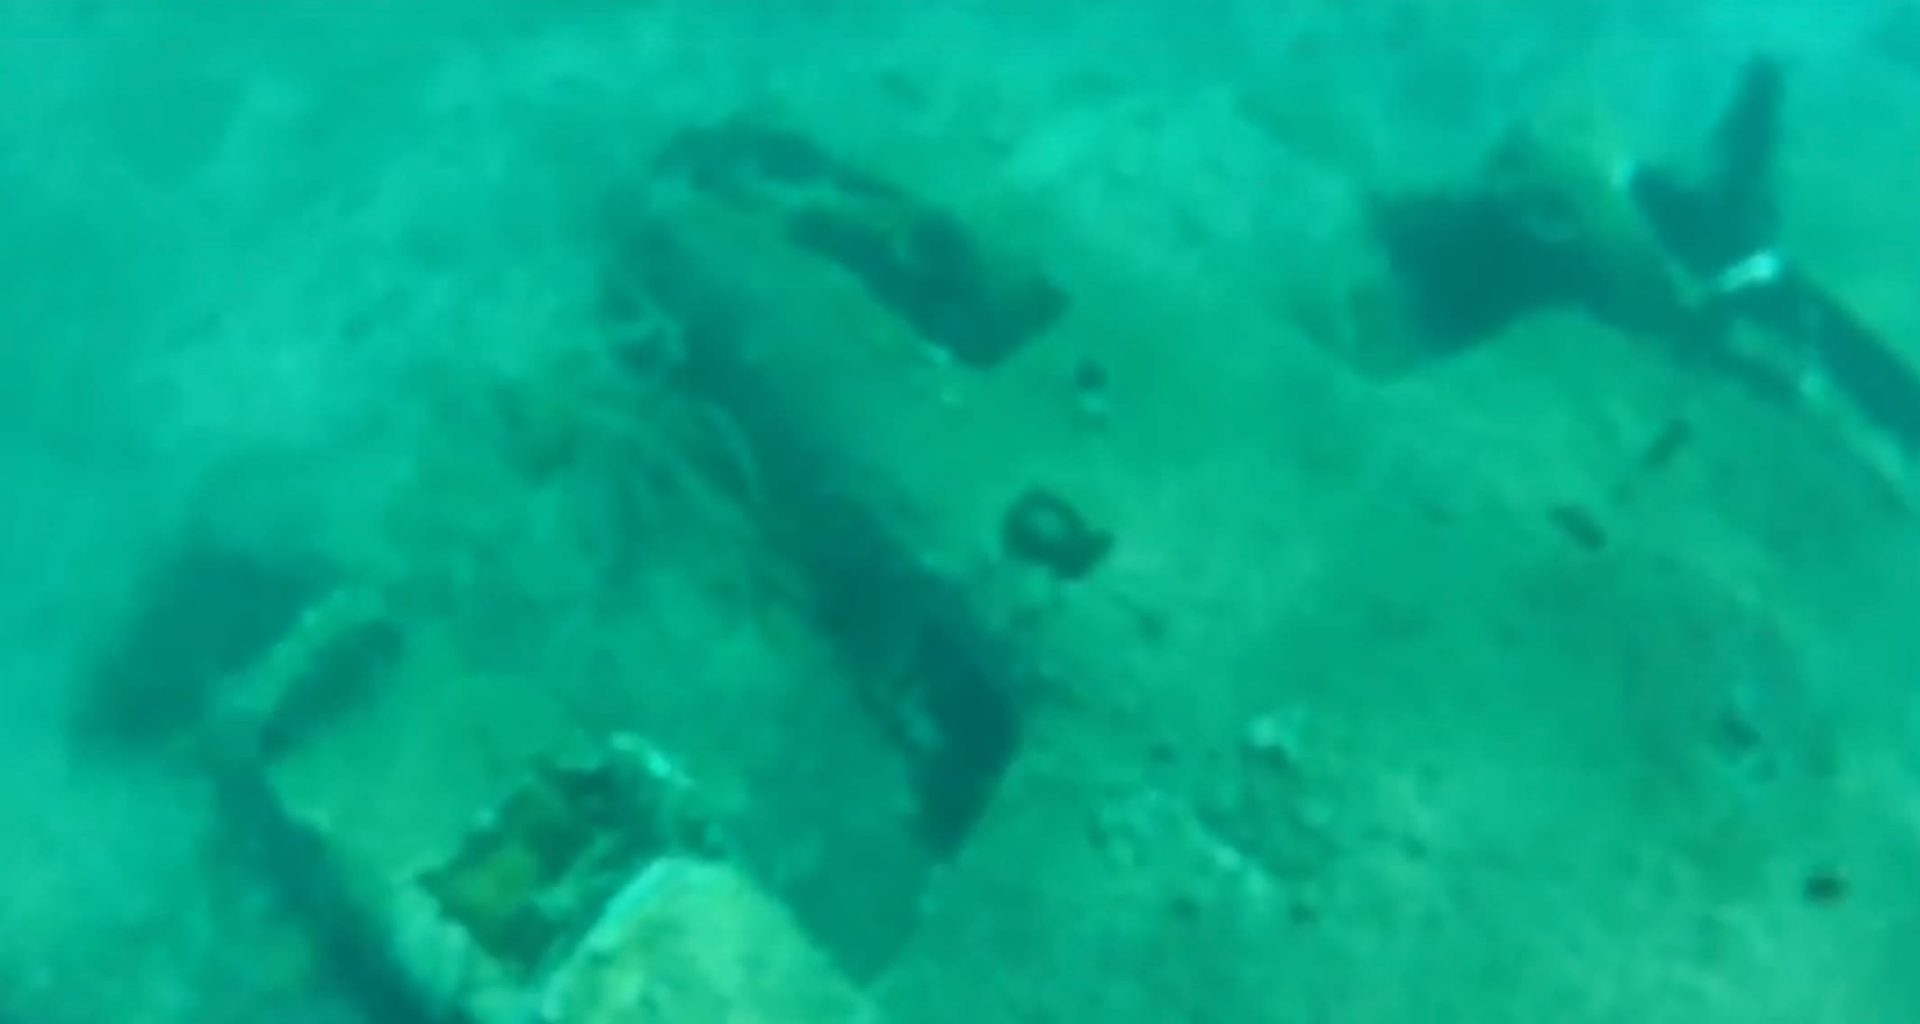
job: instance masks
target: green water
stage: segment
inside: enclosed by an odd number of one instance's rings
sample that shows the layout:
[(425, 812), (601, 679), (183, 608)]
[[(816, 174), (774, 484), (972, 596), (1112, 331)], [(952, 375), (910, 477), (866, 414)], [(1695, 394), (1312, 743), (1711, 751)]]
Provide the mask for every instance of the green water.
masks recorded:
[(1109, 3), (607, 0), (11, 0), (0, 23), (0, 1024), (768, 1021), (1395, 1024), (1402, 1022), (1920, 1023), (1920, 260), (1920, 5), (1912, 1), (1119, 0)]

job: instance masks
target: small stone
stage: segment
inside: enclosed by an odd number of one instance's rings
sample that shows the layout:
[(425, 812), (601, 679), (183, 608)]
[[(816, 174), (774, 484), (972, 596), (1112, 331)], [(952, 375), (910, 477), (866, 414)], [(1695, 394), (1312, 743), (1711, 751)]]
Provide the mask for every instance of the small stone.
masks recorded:
[(1001, 539), (1004, 550), (1012, 557), (1047, 570), (1060, 580), (1074, 580), (1084, 577), (1106, 559), (1113, 545), (1113, 535), (1091, 525), (1078, 510), (1054, 493), (1035, 487), (1023, 491), (1006, 510), (1001, 523)]
[(1821, 867), (1810, 872), (1802, 882), (1802, 895), (1806, 902), (1820, 906), (1832, 906), (1844, 902), (1848, 896), (1850, 887), (1846, 876), (1833, 867)]
[(1175, 917), (1184, 921), (1198, 920), (1205, 908), (1205, 900), (1196, 885), (1188, 884), (1180, 887), (1171, 897), (1170, 910)]
[(1072, 382), (1075, 409), (1082, 417), (1092, 422), (1103, 423), (1109, 418), (1111, 411), (1109, 392), (1109, 375), (1102, 365), (1090, 359), (1082, 359), (1074, 367)]
[(1302, 733), (1304, 726), (1302, 716), (1296, 711), (1273, 711), (1258, 716), (1247, 724), (1243, 738), (1247, 750), (1262, 760), (1281, 768), (1292, 769), (1298, 767), (1303, 751)]

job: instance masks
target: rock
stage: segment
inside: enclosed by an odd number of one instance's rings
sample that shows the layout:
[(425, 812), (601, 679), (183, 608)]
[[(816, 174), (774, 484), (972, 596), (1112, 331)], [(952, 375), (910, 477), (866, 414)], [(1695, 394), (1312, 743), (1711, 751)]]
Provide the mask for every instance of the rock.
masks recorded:
[(538, 1019), (563, 1024), (844, 1024), (874, 1020), (863, 999), (781, 908), (734, 869), (716, 862), (667, 857), (651, 865), (616, 896), (569, 960), (556, 969), (541, 998)]

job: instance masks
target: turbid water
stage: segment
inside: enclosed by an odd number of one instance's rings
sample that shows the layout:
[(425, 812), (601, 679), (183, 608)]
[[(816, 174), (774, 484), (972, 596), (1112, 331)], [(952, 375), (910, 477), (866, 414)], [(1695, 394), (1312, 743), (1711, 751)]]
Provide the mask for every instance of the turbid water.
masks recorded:
[(0, 1021), (23, 1024), (816, 1022), (1314, 1024), (1920, 1022), (1920, 503), (1920, 6), (1909, 0), (1004, 2), (490, 0), (363, 3), (12, 0), (0, 15)]

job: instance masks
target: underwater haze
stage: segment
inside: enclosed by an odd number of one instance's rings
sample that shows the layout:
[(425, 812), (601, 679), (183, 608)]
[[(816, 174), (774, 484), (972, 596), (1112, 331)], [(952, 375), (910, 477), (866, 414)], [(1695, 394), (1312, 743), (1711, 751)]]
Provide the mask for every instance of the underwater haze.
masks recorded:
[(854, 1024), (1920, 1023), (1920, 90), (1920, 0), (1068, 0), (741, 0), (7, 0), (0, 33), (0, 1024)]

